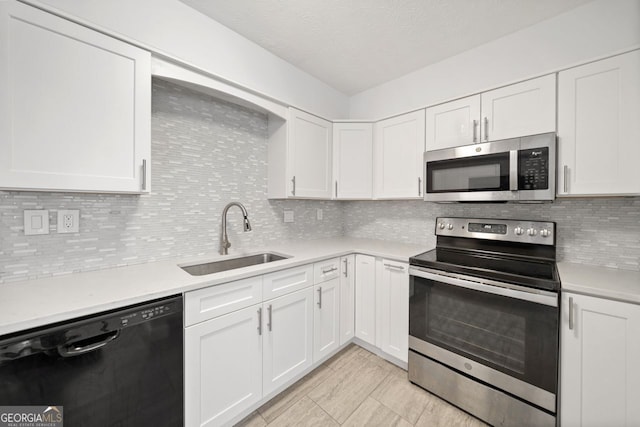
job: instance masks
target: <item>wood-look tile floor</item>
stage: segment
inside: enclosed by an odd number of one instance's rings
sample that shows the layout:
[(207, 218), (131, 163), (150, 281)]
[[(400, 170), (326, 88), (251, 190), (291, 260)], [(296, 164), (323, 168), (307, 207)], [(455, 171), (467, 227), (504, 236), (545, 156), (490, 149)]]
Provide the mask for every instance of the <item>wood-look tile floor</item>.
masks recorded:
[(332, 358), (251, 414), (237, 425), (242, 427), (283, 426), (390, 426), (405, 427), (409, 426), (430, 427), (450, 426), (463, 427), (484, 427), (484, 423), (409, 382), (407, 378), (407, 372), (356, 345), (350, 345)]

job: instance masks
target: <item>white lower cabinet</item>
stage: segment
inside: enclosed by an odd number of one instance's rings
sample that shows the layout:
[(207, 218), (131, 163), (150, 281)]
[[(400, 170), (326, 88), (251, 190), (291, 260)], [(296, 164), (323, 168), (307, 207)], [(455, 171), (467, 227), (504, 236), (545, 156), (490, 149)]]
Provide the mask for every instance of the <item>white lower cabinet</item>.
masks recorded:
[(406, 363), (408, 359), (408, 320), (409, 298), (409, 284), (408, 265), (404, 263), (382, 259), (377, 261), (376, 292), (377, 345), (382, 351)]
[(366, 255), (357, 254), (355, 257), (356, 283), (355, 310), (355, 336), (361, 340), (372, 345), (376, 345), (375, 339), (376, 317), (376, 308), (375, 304), (376, 300), (375, 271), (375, 257)]
[(640, 358), (640, 305), (563, 292), (562, 299), (560, 410), (561, 426), (566, 427), (583, 426), (640, 426), (640, 370), (638, 362)]
[(340, 278), (335, 278), (328, 281), (323, 282), (314, 286), (314, 315), (313, 324), (314, 330), (313, 343), (313, 360), (318, 361), (329, 355), (339, 347), (340, 341), (339, 329), (340, 323)]
[(263, 345), (263, 392), (265, 396), (295, 377), (312, 365), (313, 335), (313, 287), (304, 289), (263, 303), (263, 322), (264, 326)]
[(224, 425), (248, 407), (262, 399), (262, 336), (259, 329), (261, 308), (258, 304), (185, 328), (185, 426), (213, 426)]
[(355, 255), (349, 255), (341, 258), (340, 293), (340, 314), (339, 318), (340, 328), (340, 346), (351, 340), (355, 335), (355, 285), (356, 281), (355, 272)]

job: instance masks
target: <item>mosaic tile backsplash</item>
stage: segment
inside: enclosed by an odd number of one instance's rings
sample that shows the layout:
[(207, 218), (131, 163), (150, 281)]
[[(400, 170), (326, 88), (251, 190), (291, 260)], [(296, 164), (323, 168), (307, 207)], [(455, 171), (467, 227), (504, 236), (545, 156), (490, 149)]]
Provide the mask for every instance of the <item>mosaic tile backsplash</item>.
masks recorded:
[(411, 243), (425, 243), (434, 247), (436, 241), (434, 233), (436, 216), (452, 216), (476, 218), (494, 218), (551, 221), (557, 222), (557, 259), (563, 261), (640, 271), (640, 197), (625, 198), (560, 199), (548, 204), (440, 204), (417, 201), (346, 202), (343, 208), (344, 232), (346, 236), (399, 240)]
[[(98, 194), (28, 192), (0, 192), (0, 283), (141, 263), (170, 258), (208, 257), (217, 254), (220, 242), (221, 211), (229, 201), (241, 201), (247, 208), (253, 231), (243, 234), (240, 211), (234, 207), (229, 212), (228, 234), (232, 244), (230, 254), (277, 241), (292, 239), (312, 239), (344, 235), (434, 245), (433, 229), (437, 215), (548, 220), (558, 222), (558, 255), (561, 260), (640, 271), (640, 198), (560, 200), (552, 204), (532, 205), (502, 204), (442, 205), (417, 201), (372, 201), (350, 202), (315, 201), (271, 201), (266, 198), (267, 174), (267, 119), (266, 115), (159, 80), (154, 80), (152, 111), (152, 193), (143, 196)], [(24, 209), (49, 209), (52, 234), (26, 237), (23, 232), (23, 213)], [(57, 209), (80, 209), (80, 234), (56, 234)], [(283, 209), (292, 209), (295, 215), (295, 223), (283, 223)], [(316, 209), (323, 209), (324, 220), (316, 221)]]
[[(154, 79), (152, 107), (152, 193), (143, 196), (126, 195), (29, 192), (0, 192), (0, 283), (146, 262), (175, 257), (202, 257), (217, 255), (220, 243), (221, 212), (229, 201), (241, 201), (248, 211), (253, 231), (243, 234), (240, 210), (233, 206), (228, 213), (228, 233), (231, 243), (230, 254), (279, 240), (339, 236), (342, 232), (342, 207), (338, 202), (322, 201), (271, 201), (266, 198), (267, 174), (267, 115), (191, 91), (170, 83)], [(23, 232), (23, 213), (24, 209), (49, 209), (52, 234), (26, 237)], [(56, 234), (57, 209), (80, 209), (80, 234)], [(295, 223), (283, 223), (283, 209), (294, 210)], [(323, 221), (316, 221), (316, 208), (323, 209)]]

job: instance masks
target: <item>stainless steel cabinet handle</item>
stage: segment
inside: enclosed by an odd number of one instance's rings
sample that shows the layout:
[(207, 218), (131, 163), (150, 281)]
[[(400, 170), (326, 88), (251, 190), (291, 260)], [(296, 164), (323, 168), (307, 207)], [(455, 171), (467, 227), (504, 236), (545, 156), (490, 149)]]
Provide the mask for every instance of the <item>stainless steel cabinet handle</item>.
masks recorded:
[(564, 193), (568, 193), (568, 187), (569, 173), (569, 169), (567, 165), (564, 165), (563, 172), (563, 177), (564, 181), (563, 185), (564, 189)]
[(348, 259), (346, 258), (343, 260), (344, 264), (344, 277), (348, 277)]
[(317, 291), (318, 293), (318, 302), (317, 304), (320, 310), (322, 307), (322, 287), (319, 287)]
[(292, 181), (292, 195), (294, 195), (295, 197), (296, 187), (296, 178), (294, 175), (291, 181)]
[(569, 326), (569, 330), (573, 330), (574, 328), (574, 322), (573, 317), (574, 315), (573, 310), (574, 312), (573, 303), (573, 297), (569, 297), (569, 311), (568, 315), (569, 319), (568, 320)]
[(485, 117), (484, 120), (484, 131), (485, 141), (488, 141), (489, 135), (488, 126), (489, 128), (489, 121), (487, 117)]
[(272, 331), (272, 305), (270, 305), (267, 307), (268, 315), (268, 321), (267, 326), (269, 331)]
[(393, 265), (385, 263), (384, 266), (388, 268), (404, 271), (405, 268), (402, 266)]
[(258, 334), (261, 335), (262, 335), (262, 309), (261, 307), (257, 309), (258, 319), (258, 328), (257, 326)]
[(335, 184), (335, 196), (337, 199), (338, 195), (338, 182), (336, 179)]
[(473, 120), (473, 137), (472, 142), (476, 143), (477, 141), (477, 134), (478, 120)]
[(142, 164), (142, 190), (146, 190), (147, 188), (147, 163), (146, 159), (143, 159)]
[(418, 177), (418, 196), (419, 196), (423, 195), (421, 193), (421, 185), (422, 181), (421, 177)]
[(330, 268), (325, 270), (325, 269), (322, 270), (322, 274), (327, 274), (337, 270), (339, 268), (335, 267)]

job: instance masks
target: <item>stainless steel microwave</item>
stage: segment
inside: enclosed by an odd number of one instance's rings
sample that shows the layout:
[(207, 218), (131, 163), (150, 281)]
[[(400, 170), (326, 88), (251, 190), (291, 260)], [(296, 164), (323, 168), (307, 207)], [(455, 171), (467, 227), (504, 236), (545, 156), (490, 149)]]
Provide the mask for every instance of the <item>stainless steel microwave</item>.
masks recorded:
[(556, 169), (556, 133), (546, 133), (536, 135), (445, 149), (428, 151), (424, 155), (425, 190), (424, 195), (425, 201), (448, 202), (536, 201), (550, 201), (555, 199)]

